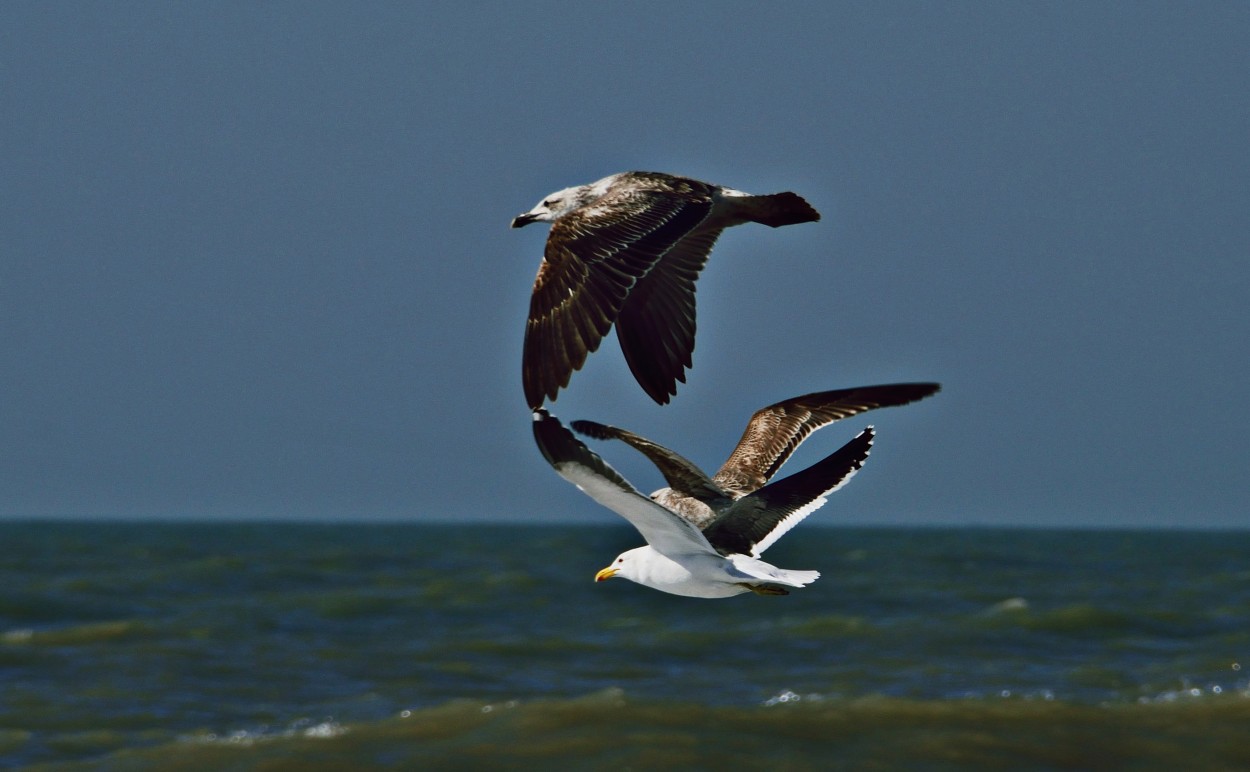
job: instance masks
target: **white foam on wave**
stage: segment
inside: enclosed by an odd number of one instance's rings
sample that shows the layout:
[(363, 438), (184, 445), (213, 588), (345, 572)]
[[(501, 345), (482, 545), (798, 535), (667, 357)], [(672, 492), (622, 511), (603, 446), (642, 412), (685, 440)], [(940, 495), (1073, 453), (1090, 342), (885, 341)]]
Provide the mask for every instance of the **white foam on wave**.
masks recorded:
[(817, 693), (811, 693), (804, 695), (799, 694), (787, 689), (782, 691), (771, 697), (761, 703), (762, 707), (774, 707), (778, 705), (800, 702), (800, 701), (813, 702), (819, 701), (825, 699), (824, 695)]
[(330, 716), (319, 722), (306, 718), (297, 719), (283, 728), (271, 728), (266, 724), (254, 729), (241, 729), (219, 734), (214, 732), (179, 736), (179, 741), (191, 743), (249, 746), (259, 742), (285, 738), (302, 737), (323, 739), (336, 737), (347, 733), (348, 729)]

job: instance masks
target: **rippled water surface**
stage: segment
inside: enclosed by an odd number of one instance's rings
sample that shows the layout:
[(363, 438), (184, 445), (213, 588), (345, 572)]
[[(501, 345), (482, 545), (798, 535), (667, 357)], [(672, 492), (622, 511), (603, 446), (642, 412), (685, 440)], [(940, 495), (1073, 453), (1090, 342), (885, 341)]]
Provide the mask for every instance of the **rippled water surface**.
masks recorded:
[(1250, 533), (800, 529), (769, 551), (768, 559), (784, 567), (822, 570), (822, 580), (789, 596), (698, 600), (668, 596), (621, 581), (593, 584), (594, 572), (638, 539), (628, 528), (335, 525), (21, 523), (0, 525), (0, 767), (167, 769), (383, 768), (444, 764), (585, 768), (733, 766), (737, 768), (993, 768), (1250, 766), (1250, 572)]

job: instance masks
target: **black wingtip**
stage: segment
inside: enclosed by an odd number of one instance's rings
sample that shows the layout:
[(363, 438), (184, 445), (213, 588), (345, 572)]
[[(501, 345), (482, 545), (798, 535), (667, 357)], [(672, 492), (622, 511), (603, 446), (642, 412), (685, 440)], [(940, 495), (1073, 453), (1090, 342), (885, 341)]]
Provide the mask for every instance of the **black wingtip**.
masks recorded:
[(528, 370), (523, 369), (522, 376), (524, 394), (528, 407), (533, 411), (539, 410), (545, 401), (540, 393), (535, 393), (542, 391), (536, 385)]
[(869, 425), (854, 438), (845, 447), (860, 448), (860, 456), (857, 468), (861, 468), (869, 455), (876, 436), (874, 425)]
[(559, 419), (543, 408), (533, 410), (533, 430), (535, 441), (545, 458), (553, 465), (570, 460), (593, 455)]
[(674, 383), (672, 390), (663, 392), (657, 391), (647, 391), (648, 394), (657, 404), (662, 406), (670, 403), (672, 397), (676, 395), (676, 387)]
[(942, 387), (940, 383), (934, 382), (918, 382), (909, 384), (900, 384), (903, 386), (909, 386), (915, 389), (917, 395), (915, 399), (922, 399), (926, 397), (931, 396), (941, 391)]
[[(528, 369), (523, 366), (522, 377), (524, 395), (528, 406), (532, 410), (538, 410), (545, 402), (554, 402), (562, 386), (561, 384), (551, 385), (542, 383), (543, 377), (539, 374)], [(567, 386), (568, 380), (567, 376), (563, 386)]]
[(575, 420), (570, 423), (570, 427), (578, 433), (591, 438), (601, 440), (612, 439), (614, 427), (587, 420)]
[(610, 481), (621, 489), (636, 493), (636, 489), (617, 472), (586, 446), (553, 415), (543, 408), (533, 410), (533, 431), (535, 442), (545, 459), (557, 472), (563, 474), (560, 470), (568, 465), (584, 467), (592, 473)]
[[(659, 405), (668, 405), (677, 392), (677, 383), (685, 383), (685, 368), (678, 364), (675, 373), (666, 372), (667, 365), (658, 362), (647, 360), (634, 352), (637, 345), (630, 342), (628, 331), (622, 339), (622, 351), (629, 367), (636, 381), (649, 398)], [(622, 333), (618, 327), (618, 337)]]
[(546, 409), (541, 407), (533, 410), (533, 433), (536, 444), (543, 456), (550, 464), (554, 465), (560, 461), (568, 458), (570, 454), (569, 443), (577, 443), (577, 441), (555, 416), (551, 415)]
[(906, 405), (925, 399), (936, 394), (941, 391), (941, 384), (934, 382), (911, 382), (865, 387), (869, 390), (875, 392), (877, 397), (880, 401), (879, 407), (890, 407)]

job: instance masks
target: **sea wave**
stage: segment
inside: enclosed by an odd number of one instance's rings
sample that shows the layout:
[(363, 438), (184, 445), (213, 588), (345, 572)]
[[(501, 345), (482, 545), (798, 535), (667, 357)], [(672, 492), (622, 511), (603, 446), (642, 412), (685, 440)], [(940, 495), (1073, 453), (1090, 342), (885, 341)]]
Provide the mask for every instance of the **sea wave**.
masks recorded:
[(1113, 766), (1250, 768), (1240, 748), (1250, 704), (1250, 683), (1240, 665), (1250, 647), (1250, 590), (1244, 580), (1250, 535), (829, 531), (779, 546), (779, 563), (825, 569), (821, 583), (784, 598), (697, 602), (632, 585), (590, 582), (594, 568), (637, 538), (613, 529), (388, 527), (118, 526), (1, 528), (0, 587), (0, 767), (159, 769), (421, 768), (434, 766), (827, 768), (835, 762), (852, 767), (1089, 767), (1092, 759)]
[(0, 632), (0, 645), (15, 646), (74, 646), (108, 642), (147, 634), (151, 630), (151, 626), (143, 622), (132, 620), (113, 620), (39, 629), (27, 627), (14, 628)]
[(55, 770), (94, 767), (147, 770), (352, 768), (558, 768), (571, 770), (617, 768), (679, 769), (720, 767), (740, 769), (913, 768), (948, 769), (975, 767), (1089, 768), (1143, 765), (1155, 768), (1239, 768), (1250, 764), (1250, 748), (1244, 742), (1244, 728), (1250, 719), (1250, 701), (1245, 693), (1112, 706), (1079, 705), (1049, 700), (1009, 699), (913, 700), (886, 697), (818, 698), (782, 692), (761, 706), (731, 707), (631, 699), (622, 689), (611, 688), (570, 699), (486, 701), (458, 699), (438, 706), (408, 709), (383, 720), (342, 725), (331, 719), (302, 719), (277, 729), (266, 727), (189, 735), (153, 747), (120, 749), (88, 762), (56, 765)]

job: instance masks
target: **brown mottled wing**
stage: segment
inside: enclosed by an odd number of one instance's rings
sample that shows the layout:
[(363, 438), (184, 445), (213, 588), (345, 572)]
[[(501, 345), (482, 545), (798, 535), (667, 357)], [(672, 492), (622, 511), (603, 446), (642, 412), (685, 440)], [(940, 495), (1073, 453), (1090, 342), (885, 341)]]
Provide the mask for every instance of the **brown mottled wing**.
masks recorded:
[(863, 465), (869, 454), (875, 435), (872, 427), (868, 427), (837, 451), (804, 470), (763, 487), (739, 499), (723, 511), (703, 529), (704, 536), (721, 555), (746, 554), (757, 557), (793, 527), (824, 504), (828, 495), (845, 485)]
[(553, 224), (532, 293), (523, 352), (522, 376), (526, 400), (532, 409), (541, 405), (545, 397), (554, 400), (560, 388), (567, 386), (572, 372), (583, 367), (588, 354), (596, 350), (616, 319), (626, 299), (640, 277), (646, 275), (677, 240), (694, 228), (706, 215), (706, 209), (676, 195), (639, 194), (629, 190), (609, 194), (593, 204), (562, 217)]
[[(617, 337), (626, 360), (639, 385), (657, 404), (666, 404), (676, 392), (676, 383), (685, 381), (685, 370), (692, 366), (692, 353), (695, 345), (696, 321), (695, 283), (722, 229), (709, 229), (692, 232), (671, 247), (651, 271), (639, 280), (623, 306), (617, 324)], [(706, 205), (710, 212), (710, 200)]]
[(618, 439), (636, 449), (654, 463), (664, 477), (670, 488), (677, 492), (706, 502), (726, 500), (730, 497), (693, 463), (671, 450), (627, 430), (586, 420), (578, 420), (570, 423), (574, 430), (586, 436), (601, 440)]
[(936, 393), (941, 387), (935, 383), (903, 383), (861, 387), (815, 393), (789, 399), (761, 409), (752, 416), (738, 444), (728, 459), (712, 479), (737, 497), (750, 493), (765, 485), (803, 441), (814, 431), (833, 422), (876, 408), (907, 404)]

